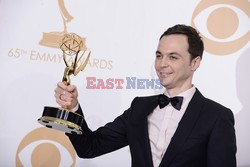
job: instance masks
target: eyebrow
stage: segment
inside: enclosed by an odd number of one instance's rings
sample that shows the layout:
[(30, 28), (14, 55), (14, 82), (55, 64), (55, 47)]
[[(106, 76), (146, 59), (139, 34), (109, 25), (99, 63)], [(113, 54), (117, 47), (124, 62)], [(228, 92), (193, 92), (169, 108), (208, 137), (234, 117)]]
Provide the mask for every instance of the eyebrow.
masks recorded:
[[(171, 55), (175, 54), (179, 56), (180, 57), (182, 57), (182, 55), (177, 52), (171, 52), (166, 55)], [(156, 53), (157, 54), (161, 54), (162, 56), (162, 53), (161, 52), (157, 50)]]
[(155, 53), (156, 54), (163, 54), (161, 52), (157, 50)]

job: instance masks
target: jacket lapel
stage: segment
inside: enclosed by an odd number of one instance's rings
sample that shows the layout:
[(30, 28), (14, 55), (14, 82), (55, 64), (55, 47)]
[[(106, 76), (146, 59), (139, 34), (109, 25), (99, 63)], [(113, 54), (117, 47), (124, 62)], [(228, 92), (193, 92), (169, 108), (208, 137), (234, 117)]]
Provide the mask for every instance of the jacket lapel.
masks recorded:
[(196, 91), (187, 108), (183, 116), (173, 137), (172, 138), (170, 143), (160, 164), (160, 167), (164, 167), (168, 166), (176, 155), (180, 150), (185, 142), (187, 138), (191, 132), (197, 120), (203, 104), (204, 100), (204, 98), (197, 88)]
[(156, 95), (158, 96), (154, 96), (149, 99), (149, 101), (148, 101), (144, 104), (145, 108), (144, 109), (145, 113), (144, 118), (144, 134), (143, 138), (145, 139), (144, 145), (146, 149), (145, 148), (146, 152), (146, 159), (144, 159), (148, 162), (148, 166), (151, 167), (153, 167), (153, 163), (151, 149), (149, 138), (148, 127), (148, 121), (147, 119), (148, 115), (152, 113), (157, 106), (158, 104), (158, 97), (160, 96)]

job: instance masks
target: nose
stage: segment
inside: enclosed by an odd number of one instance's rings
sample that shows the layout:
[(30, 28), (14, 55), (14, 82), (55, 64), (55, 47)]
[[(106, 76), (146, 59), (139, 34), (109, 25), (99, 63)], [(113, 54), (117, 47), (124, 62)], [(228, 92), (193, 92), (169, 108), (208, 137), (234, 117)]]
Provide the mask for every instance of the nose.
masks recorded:
[(163, 57), (160, 62), (160, 66), (161, 68), (168, 67), (169, 66), (169, 62), (167, 56), (163, 56)]

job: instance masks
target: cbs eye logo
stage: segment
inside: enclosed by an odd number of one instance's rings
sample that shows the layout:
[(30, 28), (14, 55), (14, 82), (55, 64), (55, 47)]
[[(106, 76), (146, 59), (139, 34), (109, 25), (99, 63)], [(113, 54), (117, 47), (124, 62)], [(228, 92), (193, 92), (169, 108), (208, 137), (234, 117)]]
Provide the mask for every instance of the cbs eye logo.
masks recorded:
[(63, 133), (55, 130), (42, 127), (32, 131), (24, 137), (18, 147), (16, 154), (16, 166), (19, 167), (25, 166), (29, 167), (52, 166), (54, 167), (59, 166), (67, 166), (74, 167), (76, 162), (76, 155), (74, 149), (69, 140), (67, 136)]
[(205, 46), (205, 50), (211, 54), (220, 55), (226, 55), (231, 54), (239, 50), (247, 44), (250, 40), (250, 19), (249, 21), (250, 13), (250, 2), (247, 0), (202, 0), (197, 6), (193, 13), (192, 20), (192, 26), (198, 29), (203, 39)]

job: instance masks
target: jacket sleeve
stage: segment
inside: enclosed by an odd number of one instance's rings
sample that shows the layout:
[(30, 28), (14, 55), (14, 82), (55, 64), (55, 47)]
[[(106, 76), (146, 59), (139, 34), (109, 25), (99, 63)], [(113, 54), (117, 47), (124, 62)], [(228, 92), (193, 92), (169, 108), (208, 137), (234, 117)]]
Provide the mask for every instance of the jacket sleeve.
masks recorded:
[[(104, 126), (99, 128), (95, 131), (90, 130), (85, 120), (84, 121), (82, 125), (82, 129), (83, 133), (80, 135), (74, 134), (70, 134), (66, 133), (74, 147), (76, 151), (78, 156), (81, 158), (93, 158), (116, 150), (128, 145), (127, 134), (126, 136), (127, 119), (130, 108), (123, 113), (123, 114), (119, 116), (112, 122), (108, 123)], [(77, 113), (83, 115), (81, 107), (79, 106)]]
[(219, 114), (211, 133), (208, 143), (208, 150), (207, 161), (208, 167), (236, 167), (236, 141), (234, 125), (234, 116), (231, 110), (227, 109), (223, 109), (221, 113)]

